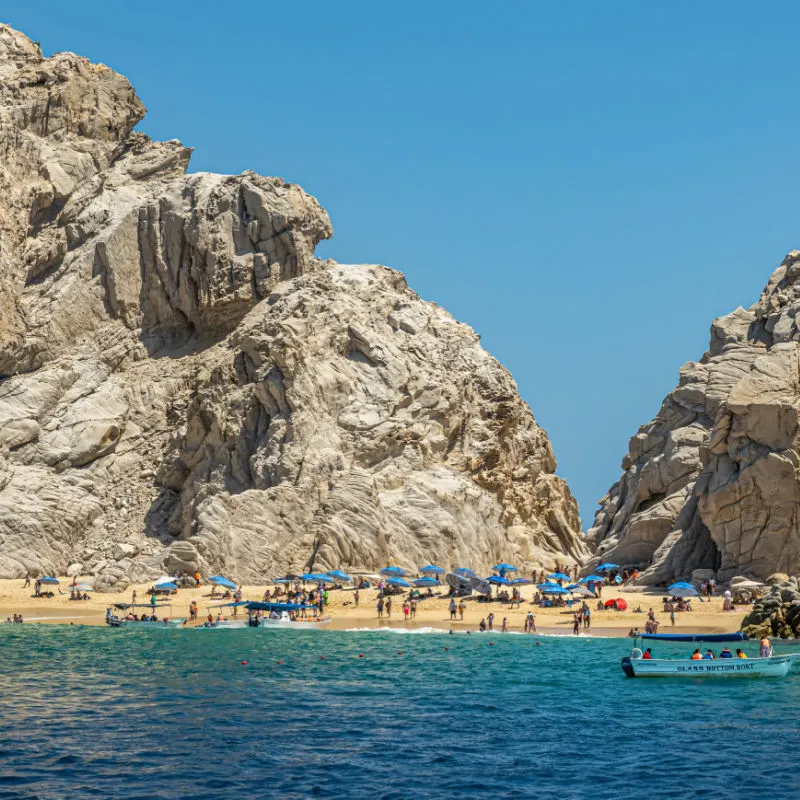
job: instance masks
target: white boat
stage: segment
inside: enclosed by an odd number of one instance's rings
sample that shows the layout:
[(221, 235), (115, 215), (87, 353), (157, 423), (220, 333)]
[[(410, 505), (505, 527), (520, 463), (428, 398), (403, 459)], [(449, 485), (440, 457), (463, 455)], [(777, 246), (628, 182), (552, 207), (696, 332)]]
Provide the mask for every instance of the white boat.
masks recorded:
[(240, 629), (248, 627), (248, 623), (246, 619), (222, 619), (204, 623), (203, 628), (212, 629)]
[(628, 677), (646, 677), (651, 678), (666, 677), (701, 678), (705, 677), (722, 678), (743, 678), (784, 677), (788, 674), (794, 659), (800, 658), (800, 654), (773, 655), (769, 657), (700, 659), (644, 659), (641, 649), (635, 648), (630, 655), (622, 659), (622, 669)]
[(265, 629), (292, 629), (313, 630), (330, 623), (331, 617), (324, 617), (300, 619), (292, 619), (287, 611), (281, 611), (279, 612), (273, 612), (273, 615), (266, 615), (258, 620), (257, 627)]

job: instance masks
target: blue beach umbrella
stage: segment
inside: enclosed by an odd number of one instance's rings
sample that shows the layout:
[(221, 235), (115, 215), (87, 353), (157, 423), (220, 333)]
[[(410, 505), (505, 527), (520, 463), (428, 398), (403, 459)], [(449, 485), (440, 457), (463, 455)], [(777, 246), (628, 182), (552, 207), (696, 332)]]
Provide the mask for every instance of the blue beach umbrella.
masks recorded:
[(277, 579), (273, 579), (272, 583), (277, 585), (278, 584), (290, 584), (291, 580), (287, 578), (275, 578)]
[(570, 591), (583, 588), (580, 584), (571, 584), (566, 587), (566, 589)]
[(433, 565), (427, 565), (420, 569), (419, 572), (424, 575), (429, 574), (434, 574), (436, 575), (443, 574), (447, 571), (440, 567)]
[(620, 566), (618, 564), (610, 563), (604, 563), (595, 568), (597, 573), (602, 572), (617, 568)]
[(675, 589), (675, 588), (694, 589), (694, 585), (688, 582), (684, 581), (680, 581), (672, 584), (667, 587), (668, 590)]
[(463, 577), (470, 578), (474, 578), (478, 576), (473, 570), (466, 568), (459, 568), (454, 570), (454, 574)]
[(422, 577), (412, 581), (413, 585), (417, 587), (429, 587), (440, 586), (439, 582), (435, 579), (430, 577)]
[(593, 582), (599, 582), (601, 583), (605, 581), (605, 577), (594, 574), (594, 575), (587, 576), (579, 579), (578, 583), (583, 584)]
[(329, 583), (335, 583), (335, 579), (331, 577), (327, 574), (319, 573), (310, 573), (303, 577), (303, 579), (308, 581), (322, 584)]
[(548, 579), (559, 580), (570, 580), (570, 576), (565, 574), (561, 572), (550, 574), (546, 576)]
[(547, 588), (540, 589), (543, 594), (562, 594), (566, 595), (571, 593), (567, 589), (555, 585)]
[(176, 590), (179, 588), (176, 583), (168, 582), (155, 585), (155, 590), (160, 591), (169, 591)]
[(510, 585), (510, 581), (504, 577), (500, 576), (492, 576), (486, 579), (489, 583), (497, 585)]
[(531, 583), (530, 579), (526, 578), (518, 577), (520, 578), (515, 578), (511, 581), (512, 585), (520, 585), (529, 584)]
[(222, 586), (226, 588), (235, 590), (237, 587), (235, 583), (221, 575), (217, 575), (209, 577), (209, 581), (215, 584)]
[(536, 588), (542, 590), (550, 588), (560, 589), (564, 588), (555, 583), (549, 582), (544, 583), (536, 584)]
[(336, 570), (330, 570), (327, 574), (332, 577), (342, 581), (350, 581), (351, 577), (343, 571), (338, 569)]
[(518, 571), (516, 567), (505, 562), (503, 562), (493, 567), (492, 570), (498, 572)]
[(48, 576), (46, 576), (38, 579), (40, 583), (46, 585), (58, 585), (59, 583), (58, 579)]
[(402, 578), (396, 577), (391, 578), (387, 579), (387, 583), (393, 586), (397, 586), (407, 588), (409, 588), (411, 584), (407, 581)]
[(405, 571), (397, 566), (388, 566), (380, 571), (382, 575), (392, 576), (396, 577), (401, 576), (405, 576)]

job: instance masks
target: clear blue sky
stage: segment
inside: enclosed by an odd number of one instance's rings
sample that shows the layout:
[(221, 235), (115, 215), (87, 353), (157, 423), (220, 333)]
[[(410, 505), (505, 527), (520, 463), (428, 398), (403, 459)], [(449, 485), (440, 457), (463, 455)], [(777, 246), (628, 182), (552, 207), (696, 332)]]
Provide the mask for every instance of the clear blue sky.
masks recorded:
[(150, 111), (140, 128), (156, 138), (179, 138), (196, 149), (191, 169), (236, 173), (248, 168), (296, 182), (319, 198), (331, 215), (336, 237), (319, 252), (344, 262), (377, 262), (401, 269), (413, 288), (477, 329), (488, 349), (508, 368), (552, 440), (560, 470), (579, 499), (585, 528), (590, 527), (597, 501), (618, 477), (629, 437), (655, 413), (685, 361), (701, 357), (713, 317), (753, 302), (787, 250), (800, 246), (797, 161), (800, 140), (799, 65), (792, 38), (800, 26), (800, 7), (795, 3), (691, 2), (344, 2), (70, 2), (38, 0), (4, 12), (3, 20), (41, 42), (46, 55), (65, 48), (110, 65), (130, 78)]

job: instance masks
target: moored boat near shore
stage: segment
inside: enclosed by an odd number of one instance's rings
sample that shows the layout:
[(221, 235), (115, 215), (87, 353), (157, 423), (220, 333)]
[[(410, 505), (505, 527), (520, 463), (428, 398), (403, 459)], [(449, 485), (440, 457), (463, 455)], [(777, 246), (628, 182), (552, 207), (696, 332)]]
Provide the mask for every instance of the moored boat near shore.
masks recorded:
[(663, 659), (643, 658), (641, 651), (635, 648), (630, 655), (622, 659), (622, 668), (627, 677), (672, 678), (703, 678), (707, 677), (720, 678), (744, 678), (785, 677), (788, 673), (795, 658), (800, 658), (800, 654), (789, 654), (758, 658), (725, 658), (692, 660), (694, 659)]
[(728, 633), (683, 633), (665, 634), (643, 633), (638, 634), (638, 638), (649, 640), (668, 642), (701, 642), (714, 643), (748, 641), (748, 636), (740, 631)]

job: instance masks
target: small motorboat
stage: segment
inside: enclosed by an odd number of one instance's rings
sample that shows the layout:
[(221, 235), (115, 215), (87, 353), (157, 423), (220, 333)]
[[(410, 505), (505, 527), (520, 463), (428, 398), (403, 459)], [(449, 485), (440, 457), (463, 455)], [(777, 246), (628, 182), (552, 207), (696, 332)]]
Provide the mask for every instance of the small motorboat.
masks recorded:
[(623, 657), (621, 667), (627, 677), (668, 678), (744, 678), (785, 677), (791, 668), (794, 659), (800, 658), (800, 654), (773, 655), (768, 657), (740, 658), (692, 659), (645, 659), (641, 650), (635, 647), (629, 656)]
[(312, 630), (330, 623), (331, 617), (323, 617), (299, 619), (292, 619), (288, 611), (278, 611), (257, 619), (257, 623), (253, 626), (265, 629), (293, 629)]

